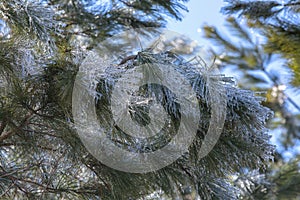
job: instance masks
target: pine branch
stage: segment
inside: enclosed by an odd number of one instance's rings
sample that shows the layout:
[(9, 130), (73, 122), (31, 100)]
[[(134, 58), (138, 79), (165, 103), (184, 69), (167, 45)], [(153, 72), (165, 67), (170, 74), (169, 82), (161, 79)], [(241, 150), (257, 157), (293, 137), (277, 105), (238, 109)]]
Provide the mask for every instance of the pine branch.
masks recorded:
[(11, 131), (3, 132), (2, 133), (0, 136), (0, 142), (4, 142), (3, 141), (22, 129), (22, 128), (30, 123), (30, 119), (33, 117), (33, 113), (31, 112), (27, 114), (24, 118), (21, 124), (17, 126), (13, 125), (13, 123), (11, 123), (9, 124), (14, 126), (14, 127)]
[(294, 160), (285, 164), (279, 164), (279, 166), (274, 165), (270, 167), (266, 174), (259, 173), (257, 170), (248, 172), (244, 174), (239, 175), (239, 177), (235, 180), (235, 184), (240, 187), (240, 194), (243, 199), (294, 199), (298, 197), (300, 193), (298, 189), (300, 182), (299, 163), (299, 159), (294, 159)]
[(245, 27), (242, 27), (240, 23), (238, 23), (236, 19), (234, 17), (230, 17), (225, 20), (230, 23), (228, 27), (230, 28), (232, 33), (237, 33), (234, 35), (240, 38), (245, 40), (251, 44), (253, 44), (253, 40), (252, 40), (251, 36), (248, 31), (243, 28)]
[[(214, 27), (205, 26), (204, 28), (206, 32), (206, 37), (210, 39), (215, 40), (217, 44), (222, 45), (222, 47), (230, 50), (231, 51), (227, 54), (233, 53), (231, 54), (236, 55), (238, 56), (233, 57), (238, 59), (236, 60), (224, 57), (225, 58), (219, 58), (220, 60), (226, 62), (224, 63), (233, 64), (239, 66), (241, 66), (241, 62), (244, 62), (238, 58), (243, 58), (243, 54), (246, 58), (249, 55), (244, 55), (244, 49), (247, 49), (248, 47), (237, 48), (232, 41), (228, 41), (222, 36), (220, 34)], [(280, 84), (277, 79), (268, 72), (266, 71), (265, 66), (265, 59), (259, 53), (264, 51), (262, 50), (259, 51), (256, 47), (250, 47), (250, 50), (255, 53), (256, 57), (257, 55), (256, 61), (256, 65), (254, 66), (259, 66), (258, 69), (259, 69), (272, 81), (274, 86), (279, 86)], [(232, 18), (230, 17), (226, 20), (229, 22), (229, 26), (235, 28), (231, 28), (231, 30), (235, 36), (235, 31), (242, 31), (240, 36), (238, 34), (239, 38), (244, 38), (244, 37), (250, 42), (251, 46), (258, 45), (254, 43), (250, 37), (249, 39), (247, 32), (241, 30), (243, 29), (236, 24), (237, 22)], [(298, 111), (300, 111), (300, 107), (290, 96), (285, 93), (284, 93), (287, 101), (291, 103)], [(246, 62), (245, 68), (251, 69), (251, 65), (250, 67)], [(269, 53), (269, 55), (265, 57), (267, 58), (271, 57), (272, 53)]]
[[(265, 74), (273, 83), (276, 87), (277, 87), (281, 85), (275, 77), (273, 76), (268, 72), (266, 70), (263, 66), (262, 69), (262, 70)], [(294, 107), (296, 109), (300, 112), (300, 106), (290, 97), (285, 92), (284, 95), (286, 97), (287, 101), (289, 101)]]
[(11, 27), (16, 34), (19, 32), (23, 32), (23, 33), (27, 31), (32, 34), (37, 36), (41, 40), (50, 44), (53, 42), (50, 34), (53, 33), (55, 34), (59, 32), (60, 26), (58, 22), (55, 18), (55, 13), (53, 8), (44, 4), (40, 2), (32, 1), (13, 0), (10, 2), (3, 1), (0, 5), (0, 10), (3, 18), (6, 19), (6, 23)]
[(7, 125), (7, 120), (5, 119), (3, 119), (0, 126), (0, 136), (1, 136), (3, 132)]
[(300, 2), (296, 2), (292, 3), (286, 3), (282, 5), (284, 6), (300, 6)]

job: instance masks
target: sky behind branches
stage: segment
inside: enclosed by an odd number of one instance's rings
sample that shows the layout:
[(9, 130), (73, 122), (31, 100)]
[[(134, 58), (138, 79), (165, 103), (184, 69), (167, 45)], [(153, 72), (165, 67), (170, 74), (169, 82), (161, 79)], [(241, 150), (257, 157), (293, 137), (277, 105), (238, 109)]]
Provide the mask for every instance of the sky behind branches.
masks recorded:
[[(200, 0), (191, 0), (186, 4), (189, 11), (188, 13), (184, 13), (184, 17), (182, 21), (178, 21), (171, 19), (168, 21), (167, 28), (171, 30), (190, 37), (191, 39), (196, 40), (199, 46), (203, 47), (203, 50), (207, 50), (213, 47), (213, 44), (207, 39), (203, 37), (202, 27), (206, 24), (207, 25), (214, 26), (224, 33), (228, 35), (228, 32), (225, 27), (225, 16), (219, 11), (224, 4), (223, 0), (213, 0), (209, 2), (205, 2)], [(279, 133), (283, 130), (278, 129), (272, 130), (272, 135), (271, 142), (276, 145), (279, 152), (283, 153), (284, 159), (288, 160), (294, 156), (294, 154), (300, 154), (300, 142), (297, 142), (294, 147), (286, 150), (284, 148), (281, 144), (280, 139), (281, 134)], [(226, 68), (222, 73), (232, 77), (237, 78), (240, 76), (237, 70)], [(298, 97), (291, 91), (286, 91), (289, 96), (295, 100)], [(261, 36), (254, 32), (255, 37), (261, 38), (259, 37)], [(279, 65), (274, 69), (281, 69)]]
[(186, 4), (190, 12), (184, 13), (184, 17), (182, 21), (177, 21), (173, 19), (169, 20), (167, 27), (169, 29), (188, 36), (192, 39), (197, 40), (200, 46), (202, 45), (209, 46), (209, 42), (202, 37), (203, 35), (201, 29), (204, 24), (213, 25), (217, 27), (224, 27), (225, 17), (219, 12), (223, 4), (223, 0), (214, 0), (207, 2), (199, 0), (191, 0)]

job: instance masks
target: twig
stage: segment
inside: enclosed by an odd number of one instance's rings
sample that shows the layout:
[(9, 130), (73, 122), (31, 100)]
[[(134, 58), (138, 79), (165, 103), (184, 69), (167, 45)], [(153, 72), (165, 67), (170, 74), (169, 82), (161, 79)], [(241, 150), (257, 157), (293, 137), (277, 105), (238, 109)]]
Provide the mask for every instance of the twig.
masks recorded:
[(7, 120), (5, 119), (1, 122), (0, 129), (0, 134), (1, 136), (7, 124)]
[(130, 56), (129, 56), (121, 60), (121, 62), (117, 65), (119, 66), (126, 63), (127, 61), (136, 59), (137, 57), (137, 55), (132, 55)]
[[(19, 126), (15, 127), (16, 130), (20, 130), (20, 129), (28, 124), (30, 120), (34, 113), (32, 112), (30, 112), (30, 113), (26, 115), (23, 121)], [(15, 130), (10, 130), (12, 131), (3, 132), (0, 136), (0, 142), (1, 142), (9, 137), (15, 133)]]
[[(291, 98), (285, 93), (283, 92), (287, 100), (299, 111), (300, 111), (300, 106)], [(275, 85), (278, 86), (280, 85), (276, 79), (265, 70), (265, 68), (262, 68), (262, 70)]]

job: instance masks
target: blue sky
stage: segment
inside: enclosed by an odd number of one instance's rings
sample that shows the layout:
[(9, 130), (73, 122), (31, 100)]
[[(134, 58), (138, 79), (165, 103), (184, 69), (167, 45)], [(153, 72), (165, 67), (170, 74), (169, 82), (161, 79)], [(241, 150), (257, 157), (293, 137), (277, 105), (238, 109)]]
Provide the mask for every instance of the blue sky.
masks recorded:
[(213, 25), (217, 27), (222, 27), (224, 24), (224, 16), (219, 12), (223, 4), (223, 0), (214, 0), (207, 2), (199, 0), (190, 0), (187, 4), (189, 11), (188, 13), (184, 13), (184, 17), (182, 21), (177, 21), (173, 19), (169, 20), (167, 28), (176, 32), (189, 36), (190, 38), (198, 41), (200, 46), (205, 45), (209, 45), (208, 41), (202, 38), (201, 28), (204, 24)]

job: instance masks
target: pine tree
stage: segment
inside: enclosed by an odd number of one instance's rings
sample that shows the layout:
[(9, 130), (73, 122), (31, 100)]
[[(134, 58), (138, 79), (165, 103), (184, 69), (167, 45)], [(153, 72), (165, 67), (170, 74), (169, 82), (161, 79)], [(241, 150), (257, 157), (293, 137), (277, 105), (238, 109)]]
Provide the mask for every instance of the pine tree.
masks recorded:
[[(277, 142), (278, 147), (276, 152), (275, 163), (264, 173), (258, 171), (244, 170), (240, 173), (237, 182), (245, 191), (243, 195), (245, 199), (295, 199), (299, 198), (300, 179), (299, 178), (299, 154), (295, 152), (289, 162), (285, 157), (284, 152), (293, 150), (299, 143), (299, 137), (300, 133), (299, 124), (299, 116), (300, 109), (299, 100), (299, 82), (300, 78), (299, 74), (300, 70), (299, 61), (299, 19), (298, 21), (300, 1), (240, 1), (230, 0), (222, 9), (223, 13), (228, 15), (227, 22), (230, 37), (221, 32), (216, 27), (208, 26), (204, 27), (206, 37), (217, 44), (217, 48), (214, 48), (214, 53), (217, 57), (221, 68), (234, 69), (241, 74), (237, 80), (239, 87), (260, 91), (267, 91), (265, 105), (270, 108), (275, 112), (275, 118), (269, 121), (268, 126), (273, 130), (272, 133), (275, 137), (279, 138)], [(286, 149), (287, 150), (280, 150), (280, 146)]]
[[(89, 50), (97, 47), (98, 43), (129, 28), (142, 28), (142, 34), (151, 35), (164, 25), (168, 16), (181, 20), (181, 12), (186, 10), (183, 4), (186, 0), (178, 1), (149, 0), (135, 1), (122, 0), (103, 2), (99, 6), (99, 1), (61, 0), (37, 1), (5, 0), (0, 3), (1, 18), (0, 69), (0, 97), (1, 101), (0, 116), (0, 178), (1, 199), (129, 199), (154, 198), (189, 199), (199, 197), (203, 199), (236, 199), (244, 193), (244, 188), (239, 188), (233, 181), (232, 175), (238, 173), (243, 169), (264, 171), (272, 158), (273, 146), (269, 142), (269, 135), (264, 123), (272, 114), (271, 110), (261, 105), (263, 98), (251, 91), (237, 88), (230, 77), (206, 73), (208, 68), (199, 56), (190, 62), (172, 51), (154, 52), (148, 49), (142, 50), (137, 55), (124, 60), (118, 68), (112, 65), (106, 75), (113, 81), (119, 79), (117, 75), (140, 64), (164, 66), (170, 66), (187, 79), (196, 94), (197, 102), (202, 117), (200, 121), (195, 140), (186, 153), (173, 163), (157, 171), (145, 173), (127, 173), (110, 168), (99, 161), (87, 151), (74, 128), (74, 122), (72, 110), (72, 92), (76, 75)], [(221, 136), (213, 150), (203, 158), (199, 159), (200, 149), (207, 133), (213, 105), (212, 97), (209, 87), (215, 88), (215, 92), (227, 100), (226, 118)], [(146, 97), (156, 91), (156, 97), (172, 117), (171, 123), (176, 130), (179, 119), (180, 105), (174, 103), (174, 95), (162, 86), (148, 84), (138, 95)], [(112, 119), (109, 109), (112, 82), (102, 79), (97, 84), (97, 92), (100, 96), (97, 105), (97, 113), (103, 126)], [(132, 140), (116, 128), (113, 136), (121, 145), (133, 147), (142, 146), (142, 148), (133, 148), (132, 151), (152, 151), (161, 146), (175, 133), (172, 129), (163, 133), (152, 145), (142, 145), (140, 141)], [(143, 116), (147, 106), (132, 105), (138, 116)], [(144, 116), (139, 123), (146, 123), (147, 116)], [(173, 85), (179, 84), (170, 77)], [(150, 67), (147, 72), (154, 74)]]

